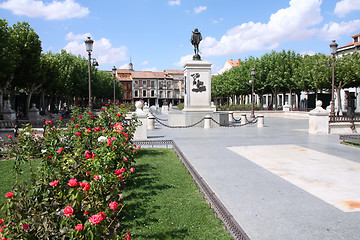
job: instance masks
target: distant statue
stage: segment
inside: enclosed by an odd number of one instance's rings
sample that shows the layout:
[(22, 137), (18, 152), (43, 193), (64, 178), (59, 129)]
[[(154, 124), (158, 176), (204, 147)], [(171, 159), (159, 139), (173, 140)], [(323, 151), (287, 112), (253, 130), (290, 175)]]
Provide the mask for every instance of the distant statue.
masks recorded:
[(194, 60), (201, 60), (201, 58), (199, 54), (199, 44), (202, 39), (202, 35), (201, 34), (196, 27), (195, 29), (192, 33), (191, 39), (191, 43), (194, 47), (195, 56), (194, 54), (193, 59)]

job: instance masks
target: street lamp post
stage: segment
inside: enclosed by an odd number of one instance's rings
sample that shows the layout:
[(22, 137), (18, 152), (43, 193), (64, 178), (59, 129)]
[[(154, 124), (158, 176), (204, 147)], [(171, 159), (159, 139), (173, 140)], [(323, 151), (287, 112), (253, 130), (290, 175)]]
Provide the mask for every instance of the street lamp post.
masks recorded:
[(112, 71), (114, 77), (113, 90), (114, 103), (113, 103), (115, 107), (115, 86), (116, 76), (116, 72), (117, 70), (115, 66), (113, 66)]
[(252, 90), (251, 105), (251, 111), (250, 118), (255, 118), (254, 111), (254, 80), (255, 72), (255, 68), (252, 68), (251, 72), (252, 78)]
[(88, 81), (89, 99), (89, 105), (90, 109), (92, 107), (91, 98), (91, 53), (93, 49), (93, 45), (94, 41), (90, 38), (92, 37), (87, 37), (87, 39), (85, 41), (86, 50), (88, 53)]
[(337, 44), (334, 39), (330, 45), (330, 48), (332, 56), (333, 61), (332, 66), (332, 84), (331, 101), (331, 108), (330, 115), (331, 117), (335, 116), (334, 96), (334, 92), (335, 78), (335, 55), (337, 51), (338, 44)]

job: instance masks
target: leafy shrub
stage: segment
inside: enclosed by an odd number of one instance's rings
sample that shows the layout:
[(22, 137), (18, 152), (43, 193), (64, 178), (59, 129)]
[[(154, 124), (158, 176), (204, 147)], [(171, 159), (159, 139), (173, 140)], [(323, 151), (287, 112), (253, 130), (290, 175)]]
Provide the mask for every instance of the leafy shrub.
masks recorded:
[(46, 128), (42, 137), (33, 131), (30, 126), (25, 129), (20, 134), (10, 153), (15, 159), (15, 168), (18, 169), (23, 162), (30, 162), (35, 158), (43, 159), (41, 166), (37, 171), (30, 169), (33, 173), (31, 179), (22, 184), (15, 183), (12, 192), (5, 194), (8, 199), (2, 207), (5, 216), (0, 221), (0, 236), (12, 239), (116, 239), (121, 236), (130, 239), (129, 234), (120, 226), (120, 219), (123, 206), (121, 194), (125, 184), (130, 178), (134, 171), (132, 165), (137, 148), (131, 141), (136, 128), (139, 123), (135, 117), (125, 119), (128, 108), (107, 106), (107, 109), (102, 109), (99, 115), (86, 109), (85, 112), (81, 112), (80, 108), (74, 107), (72, 117), (65, 126), (59, 121), (56, 128), (51, 121), (46, 121)]

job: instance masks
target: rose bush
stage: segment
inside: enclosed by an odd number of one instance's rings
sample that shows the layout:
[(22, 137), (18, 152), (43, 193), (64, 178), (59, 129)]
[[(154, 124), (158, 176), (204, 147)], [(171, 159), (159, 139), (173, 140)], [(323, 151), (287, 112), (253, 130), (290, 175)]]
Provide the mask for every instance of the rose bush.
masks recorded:
[(98, 115), (88, 109), (83, 112), (77, 107), (72, 107), (72, 117), (68, 123), (64, 125), (61, 120), (56, 124), (47, 120), (43, 137), (33, 131), (29, 126), (19, 133), (18, 141), (9, 152), (15, 159), (17, 170), (23, 162), (30, 162), (34, 158), (42, 158), (42, 163), (38, 170), (30, 169), (33, 173), (29, 181), (22, 183), (16, 183), (11, 193), (6, 193), (7, 201), (2, 205), (2, 210), (5, 214), (2, 219), (0, 236), (12, 239), (115, 239), (128, 237), (129, 233), (122, 229), (120, 220), (123, 207), (121, 196), (125, 184), (133, 174), (134, 170), (131, 166), (138, 148), (130, 142), (139, 123), (136, 118), (126, 119), (127, 108), (109, 106), (103, 110)]

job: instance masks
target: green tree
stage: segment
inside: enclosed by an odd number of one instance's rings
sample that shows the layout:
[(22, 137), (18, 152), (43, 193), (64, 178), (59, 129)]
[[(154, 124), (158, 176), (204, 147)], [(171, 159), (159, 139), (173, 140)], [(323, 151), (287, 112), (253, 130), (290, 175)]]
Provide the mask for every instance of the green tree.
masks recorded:
[(13, 44), (14, 43), (11, 38), (11, 34), (10, 29), (6, 20), (4, 19), (0, 19), (0, 64), (1, 68), (0, 73), (0, 109), (2, 109), (2, 101), (4, 92), (11, 82), (14, 76), (15, 66), (16, 60), (18, 57)]
[(19, 22), (16, 24), (14, 24), (10, 31), (15, 51), (17, 51), (19, 57), (16, 62), (13, 81), (12, 82), (12, 86), (13, 90), (18, 89), (24, 89), (27, 94), (26, 107), (26, 116), (29, 110), (31, 97), (34, 92), (43, 84), (43, 80), (40, 76), (40, 57), (42, 49), (41, 46), (41, 42), (36, 32), (32, 29), (28, 23), (24, 22)]

